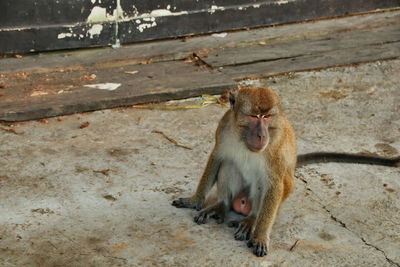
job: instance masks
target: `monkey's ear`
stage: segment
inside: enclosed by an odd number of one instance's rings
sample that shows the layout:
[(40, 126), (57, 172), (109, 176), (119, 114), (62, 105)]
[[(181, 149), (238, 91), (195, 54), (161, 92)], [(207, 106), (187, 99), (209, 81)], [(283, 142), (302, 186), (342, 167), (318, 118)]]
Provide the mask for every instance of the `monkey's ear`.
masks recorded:
[(234, 107), (236, 101), (237, 91), (230, 91), (229, 93), (229, 97), (230, 107), (233, 111)]

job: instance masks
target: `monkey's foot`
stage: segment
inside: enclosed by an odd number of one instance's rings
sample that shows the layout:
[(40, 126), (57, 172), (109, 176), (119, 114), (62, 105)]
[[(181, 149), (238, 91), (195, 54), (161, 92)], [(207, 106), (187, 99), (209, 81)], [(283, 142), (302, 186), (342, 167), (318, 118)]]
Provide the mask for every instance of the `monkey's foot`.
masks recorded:
[(216, 219), (217, 223), (220, 224), (224, 222), (226, 215), (226, 208), (224, 203), (223, 202), (219, 202), (215, 204), (202, 210), (194, 217), (194, 221), (198, 224), (205, 224), (207, 221), (209, 217)]
[(253, 253), (258, 257), (262, 257), (268, 254), (268, 245), (266, 241), (264, 240), (260, 240), (250, 239), (247, 244), (248, 246), (253, 248)]
[(229, 223), (230, 226), (237, 227), (237, 228), (234, 234), (235, 239), (241, 241), (250, 239), (251, 234), (255, 220), (255, 216), (252, 215), (245, 218), (241, 221), (239, 222), (233, 221)]
[(199, 210), (201, 210), (204, 201), (198, 199), (193, 197), (189, 197), (191, 198), (179, 198), (178, 200), (174, 200), (172, 203), (172, 205), (178, 208), (189, 208)]

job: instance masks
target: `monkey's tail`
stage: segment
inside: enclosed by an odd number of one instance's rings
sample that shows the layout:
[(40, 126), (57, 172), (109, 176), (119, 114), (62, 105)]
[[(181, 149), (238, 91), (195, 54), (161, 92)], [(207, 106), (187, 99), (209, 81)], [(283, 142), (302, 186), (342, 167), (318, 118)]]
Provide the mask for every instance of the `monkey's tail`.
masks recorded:
[(400, 167), (400, 157), (390, 158), (386, 158), (377, 156), (373, 156), (353, 154), (344, 153), (326, 152), (314, 152), (316, 153), (311, 153), (298, 155), (297, 160), (297, 165), (298, 167), (313, 163), (335, 162), (340, 163), (355, 163), (362, 164), (379, 165), (393, 167)]

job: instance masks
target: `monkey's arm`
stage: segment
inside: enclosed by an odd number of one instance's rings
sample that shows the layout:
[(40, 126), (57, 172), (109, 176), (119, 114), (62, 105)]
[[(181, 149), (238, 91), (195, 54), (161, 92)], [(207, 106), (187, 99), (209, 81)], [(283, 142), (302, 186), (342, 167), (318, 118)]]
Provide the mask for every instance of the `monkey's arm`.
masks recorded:
[(253, 252), (256, 256), (260, 257), (264, 256), (268, 253), (268, 249), (270, 238), (270, 234), (278, 212), (282, 199), (284, 188), (281, 178), (272, 178), (269, 186), (263, 197), (260, 209), (258, 213), (254, 230), (250, 239), (248, 242), (248, 246), (253, 248)]
[(215, 183), (216, 182), (221, 162), (216, 154), (216, 150), (215, 147), (209, 158), (206, 167), (197, 187), (195, 194), (191, 197), (187, 198), (180, 198), (172, 202), (172, 205), (178, 208), (191, 208), (199, 210), (203, 208), (205, 199), (207, 194)]

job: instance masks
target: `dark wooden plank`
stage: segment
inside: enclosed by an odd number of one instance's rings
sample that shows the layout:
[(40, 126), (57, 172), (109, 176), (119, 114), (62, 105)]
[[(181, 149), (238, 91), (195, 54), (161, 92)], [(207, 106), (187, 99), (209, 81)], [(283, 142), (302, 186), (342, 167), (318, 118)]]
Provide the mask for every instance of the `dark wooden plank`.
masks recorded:
[(92, 10), (92, 8), (96, 6), (104, 8), (107, 13), (111, 15), (117, 6), (117, 0), (111, 0), (94, 1), (86, 0), (62, 0), (57, 1), (53, 0), (2, 0), (0, 3), (0, 28), (27, 28), (41, 26), (52, 26), (66, 24), (72, 25), (72, 24), (85, 22)]
[[(116, 24), (112, 22), (107, 22), (96, 25), (90, 24), (81, 24), (69, 26), (67, 25), (55, 26), (36, 26), (20, 29), (4, 30), (0, 29), (0, 53), (15, 53), (28, 52), (45, 51), (63, 49), (69, 49), (85, 47), (108, 46), (115, 44), (115, 30)], [(101, 31), (98, 31), (99, 27), (101, 27)]]
[(146, 40), (150, 40), (175, 36), (183, 36), (193, 34), (200, 34), (262, 26), (294, 22), (322, 18), (332, 17), (384, 8), (395, 7), (400, 6), (400, 0), (390, 0), (386, 1), (370, 0), (355, 0), (351, 1), (345, 0), (297, 0), (293, 1), (263, 1), (256, 5), (253, 4), (221, 7), (221, 9), (210, 10), (210, 9), (195, 11), (172, 16), (162, 16), (154, 18), (154, 25), (141, 30), (139, 26), (147, 22), (139, 19), (135, 19), (119, 22), (121, 44)]
[[(3, 20), (0, 24), (0, 53), (15, 53), (84, 47), (91, 47), (122, 43), (127, 43), (183, 36), (193, 34), (199, 34), (300, 21), (325, 17), (341, 16), (347, 14), (400, 6), (400, 0), (323, 0), (295, 0), (285, 1), (271, 0), (267, 1), (237, 0), (233, 2), (225, 0), (191, 1), (178, 0), (165, 2), (161, 1), (146, 1), (120, 0), (121, 5), (117, 7), (118, 1), (114, 0), (101, 1), (77, 0), (60, 1), (38, 0), (31, 1), (24, 6), (25, 1), (18, 0), (14, 8), (14, 0), (2, 0), (0, 4), (0, 16)], [(118, 27), (102, 26), (112, 31), (99, 34), (95, 39), (89, 32), (95, 24), (102, 25), (118, 25)], [(104, 13), (104, 18), (94, 21), (96, 10)], [(13, 14), (22, 14), (20, 20)], [(11, 12), (16, 8), (20, 8), (15, 12)], [(58, 38), (64, 34), (64, 38)], [(136, 6), (140, 6), (140, 11)]]
[(381, 44), (337, 50), (318, 54), (297, 57), (272, 61), (255, 63), (246, 65), (224, 67), (221, 71), (222, 72), (236, 80), (239, 80), (250, 77), (265, 77), (292, 72), (314, 70), (338, 66), (369, 62), (380, 60), (400, 58), (400, 42), (392, 42), (394, 43)]
[[(3, 84), (5, 88), (1, 89), (0, 116), (0, 121), (22, 121), (95, 110), (143, 103), (154, 102), (198, 96), (203, 94), (220, 93), (229, 88), (234, 86), (234, 81), (220, 72), (213, 72), (204, 67), (198, 67), (194, 62), (166, 62), (143, 65), (137, 65), (112, 68), (102, 68), (71, 71), (61, 71), (46, 73), (10, 73), (3, 76)], [(85, 87), (86, 84), (117, 83), (122, 84), (118, 89), (111, 91)]]
[(375, 44), (381, 44), (400, 41), (400, 19), (396, 24), (390, 25), (384, 25), (379, 28), (375, 28), (364, 30), (345, 32), (298, 40), (282, 41), (274, 41), (270, 44), (263, 42), (249, 46), (212, 51), (201, 56), (202, 60), (214, 68), (228, 66), (254, 63), (264, 61), (270, 61), (285, 58), (290, 58), (319, 53), (343, 49), (359, 47)]
[[(149, 13), (155, 9), (165, 9), (170, 10), (173, 12), (187, 12), (211, 9), (214, 7), (223, 7), (225, 8), (237, 6), (254, 5), (266, 3), (272, 3), (282, 1), (280, 0), (213, 0), (193, 1), (171, 0), (156, 0), (136, 1), (132, 2), (132, 0), (120, 0), (121, 6), (124, 11), (129, 16), (135, 15), (137, 13), (141, 14), (144, 13)], [(292, 1), (297, 1), (295, 0), (289, 0)]]
[(341, 18), (263, 28), (256, 29), (249, 31), (244, 31), (230, 32), (224, 38), (220, 38), (208, 35), (189, 38), (184, 42), (180, 40), (166, 40), (155, 42), (140, 43), (124, 46), (118, 49), (106, 48), (90, 49), (75, 51), (60, 51), (56, 53), (49, 53), (26, 56), (20, 59), (12, 58), (5, 58), (0, 60), (0, 72), (43, 70), (47, 68), (64, 67), (74, 65), (75, 67), (93, 65), (108, 61), (114, 61), (123, 64), (132, 64), (144, 61), (148, 61), (155, 62), (182, 59), (187, 57), (194, 53), (198, 53), (211, 50), (219, 51), (218, 50), (251, 46), (260, 42), (270, 43), (327, 36), (344, 32), (350, 32), (360, 30), (380, 28), (396, 23), (400, 22), (400, 11), (387, 12), (368, 14)]

